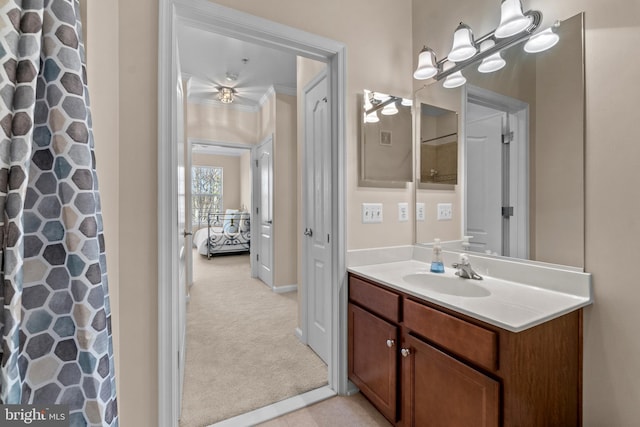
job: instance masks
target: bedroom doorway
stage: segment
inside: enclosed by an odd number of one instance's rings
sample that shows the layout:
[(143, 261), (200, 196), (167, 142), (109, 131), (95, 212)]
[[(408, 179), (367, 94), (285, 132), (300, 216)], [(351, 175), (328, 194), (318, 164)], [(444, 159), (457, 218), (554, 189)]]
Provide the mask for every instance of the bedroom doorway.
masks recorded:
[(171, 100), (176, 77), (176, 46), (175, 31), (177, 22), (183, 20), (194, 26), (287, 51), (303, 57), (319, 60), (328, 64), (329, 98), (331, 117), (331, 162), (334, 166), (330, 177), (331, 213), (330, 224), (332, 239), (329, 246), (332, 260), (331, 274), (329, 334), (329, 389), (313, 396), (289, 402), (286, 409), (280, 408), (275, 411), (288, 411), (336, 393), (347, 393), (346, 366), (346, 350), (342, 344), (346, 339), (346, 326), (338, 321), (346, 316), (344, 215), (345, 209), (345, 124), (346, 52), (344, 44), (217, 5), (204, 0), (161, 0), (160, 8), (159, 121), (159, 171), (170, 171), (159, 175), (159, 392), (161, 426), (177, 426), (180, 397), (177, 392), (179, 355), (177, 337), (181, 326), (176, 321), (179, 288), (172, 285), (176, 283), (177, 261), (173, 255), (177, 233), (175, 220), (176, 150), (172, 137), (175, 133), (175, 118)]

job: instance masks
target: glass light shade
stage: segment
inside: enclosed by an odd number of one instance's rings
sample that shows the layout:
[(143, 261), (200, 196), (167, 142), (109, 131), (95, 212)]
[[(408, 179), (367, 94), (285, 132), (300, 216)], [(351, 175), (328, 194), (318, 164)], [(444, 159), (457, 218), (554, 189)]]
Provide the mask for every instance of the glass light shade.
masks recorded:
[(523, 31), (531, 25), (531, 19), (523, 14), (521, 0), (502, 0), (501, 7), (501, 16), (500, 23), (494, 34), (496, 38), (507, 38)]
[(381, 114), (386, 115), (394, 115), (398, 113), (398, 110), (396, 105), (396, 101), (393, 101), (383, 107)]
[(462, 62), (474, 56), (477, 52), (477, 48), (474, 43), (471, 29), (463, 23), (460, 23), (454, 34), (453, 46), (448, 56), (448, 60), (455, 62)]
[(219, 90), (218, 95), (218, 99), (223, 103), (224, 103), (228, 104), (233, 102), (234, 100), (234, 89), (229, 87), (221, 87)]
[(481, 64), (478, 67), (478, 71), (482, 73), (489, 73), (494, 72), (501, 69), (506, 65), (506, 61), (501, 57), (501, 52), (497, 52), (493, 54), (482, 60)]
[(389, 95), (384, 93), (378, 92), (373, 92), (373, 98), (381, 102), (383, 102), (389, 98)]
[(425, 46), (422, 50), (419, 55), (418, 61), (418, 65), (413, 75), (415, 79), (422, 80), (428, 79), (433, 77), (437, 74), (438, 70), (436, 63), (435, 53), (432, 50)]
[(369, 113), (366, 117), (365, 122), (368, 123), (375, 123), (379, 122), (379, 118), (376, 111), (373, 111), (375, 112)]
[(411, 99), (403, 98), (401, 102), (401, 105), (404, 106), (413, 106), (413, 100)]
[(445, 80), (443, 84), (443, 87), (448, 88), (455, 88), (464, 85), (466, 82), (466, 78), (462, 75), (461, 71), (458, 71), (454, 73), (449, 75)]
[(370, 100), (370, 91), (369, 91), (365, 89), (364, 92), (364, 110), (366, 111), (370, 110), (373, 106)]
[(549, 28), (531, 37), (526, 43), (524, 47), (524, 50), (529, 53), (536, 53), (544, 51), (552, 47), (559, 42), (559, 35), (554, 32), (552, 28)]

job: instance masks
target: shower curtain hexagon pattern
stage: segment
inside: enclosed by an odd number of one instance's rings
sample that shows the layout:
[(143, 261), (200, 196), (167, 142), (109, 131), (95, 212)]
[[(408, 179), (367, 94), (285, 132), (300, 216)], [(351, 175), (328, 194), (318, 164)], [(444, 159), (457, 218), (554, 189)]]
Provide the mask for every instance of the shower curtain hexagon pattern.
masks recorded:
[(0, 329), (2, 344), (0, 351), (0, 404), (60, 404), (69, 406), (70, 425), (118, 426), (111, 330), (111, 322), (101, 212), (97, 181), (79, 8), (78, 0), (5, 0), (0, 2), (0, 219), (0, 241), (2, 245), (2, 281), (0, 285)]

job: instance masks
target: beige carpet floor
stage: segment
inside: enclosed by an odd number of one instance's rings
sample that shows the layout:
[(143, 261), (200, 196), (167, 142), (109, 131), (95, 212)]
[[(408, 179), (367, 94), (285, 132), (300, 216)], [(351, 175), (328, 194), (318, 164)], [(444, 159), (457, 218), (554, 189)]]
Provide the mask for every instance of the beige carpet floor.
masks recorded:
[(299, 342), (294, 333), (297, 323), (297, 293), (275, 294), (261, 281), (250, 278), (249, 255), (230, 255), (207, 259), (194, 252), (194, 281), (187, 310), (187, 333), (184, 389), (180, 427), (201, 427), (268, 405), (327, 384), (327, 366), (309, 347)]

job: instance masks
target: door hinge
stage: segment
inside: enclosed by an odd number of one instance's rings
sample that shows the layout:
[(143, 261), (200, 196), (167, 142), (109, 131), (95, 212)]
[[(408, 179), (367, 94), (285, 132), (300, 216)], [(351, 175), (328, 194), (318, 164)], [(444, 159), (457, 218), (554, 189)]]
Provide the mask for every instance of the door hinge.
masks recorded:
[(330, 243), (330, 234), (327, 234), (327, 243)]
[(255, 167), (257, 168), (259, 165), (258, 160), (255, 160)]
[(256, 254), (256, 260), (259, 261), (259, 254)]
[(513, 214), (514, 209), (512, 206), (508, 206), (506, 207), (502, 207), (502, 217), (504, 218), (508, 218), (514, 215)]
[(502, 135), (502, 143), (505, 144), (509, 144), (513, 141), (514, 135), (513, 131), (509, 132), (508, 132)]

